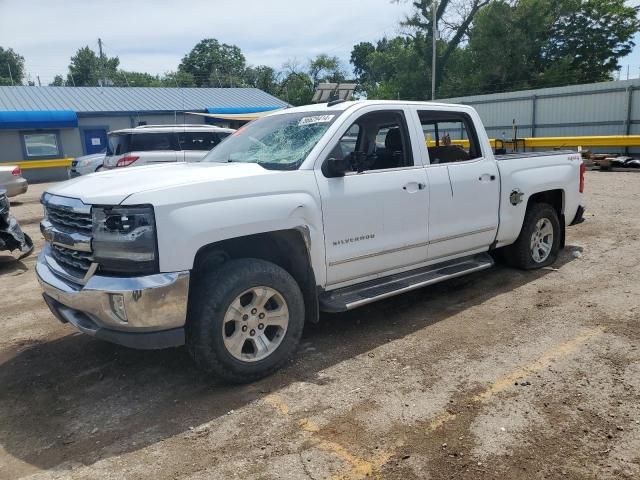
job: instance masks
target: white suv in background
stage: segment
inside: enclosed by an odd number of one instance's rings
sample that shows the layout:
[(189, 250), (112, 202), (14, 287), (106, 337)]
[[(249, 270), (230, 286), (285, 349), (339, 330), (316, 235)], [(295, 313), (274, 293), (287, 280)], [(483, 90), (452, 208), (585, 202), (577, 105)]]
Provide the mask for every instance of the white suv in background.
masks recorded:
[(189, 162), (200, 161), (210, 150), (236, 130), (201, 124), (195, 125), (183, 124), (185, 125), (152, 125), (120, 130), (109, 132), (109, 150), (103, 164), (106, 169), (170, 162)]

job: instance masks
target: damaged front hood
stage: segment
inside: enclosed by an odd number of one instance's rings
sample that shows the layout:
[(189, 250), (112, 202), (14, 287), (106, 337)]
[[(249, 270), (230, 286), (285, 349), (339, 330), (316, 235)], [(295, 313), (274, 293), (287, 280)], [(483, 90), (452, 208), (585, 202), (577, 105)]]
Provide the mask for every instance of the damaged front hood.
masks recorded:
[(50, 188), (47, 192), (56, 195), (80, 199), (86, 204), (116, 205), (121, 203), (130, 195), (147, 191), (166, 189), (180, 185), (221, 181), (242, 177), (267, 175), (274, 172), (265, 169), (257, 164), (247, 163), (218, 163), (214, 162), (192, 163), (179, 162), (170, 164), (120, 168), (112, 170), (98, 172), (61, 183)]
[(26, 257), (33, 251), (33, 243), (30, 237), (22, 231), (17, 221), (9, 211), (10, 206), (9, 201), (5, 194), (5, 190), (0, 190), (0, 251), (5, 250), (13, 251), (18, 249), (20, 253), (19, 259)]

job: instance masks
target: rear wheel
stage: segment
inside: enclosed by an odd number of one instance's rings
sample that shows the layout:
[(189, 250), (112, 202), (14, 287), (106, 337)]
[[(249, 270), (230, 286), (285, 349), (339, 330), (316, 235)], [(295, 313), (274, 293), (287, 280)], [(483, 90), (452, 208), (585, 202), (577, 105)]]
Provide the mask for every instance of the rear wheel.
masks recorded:
[(275, 264), (257, 259), (230, 260), (214, 271), (203, 275), (199, 280), (190, 299), (190, 311), (187, 326), (187, 346), (193, 358), (200, 367), (232, 382), (249, 382), (268, 375), (280, 368), (295, 351), (302, 333), (304, 322), (304, 305), (301, 290), (289, 273)]
[(551, 205), (544, 203), (536, 203), (528, 207), (521, 232), (515, 243), (505, 249), (505, 259), (513, 266), (524, 269), (535, 269), (544, 267), (554, 263), (557, 258), (560, 247), (560, 224), (556, 210)]

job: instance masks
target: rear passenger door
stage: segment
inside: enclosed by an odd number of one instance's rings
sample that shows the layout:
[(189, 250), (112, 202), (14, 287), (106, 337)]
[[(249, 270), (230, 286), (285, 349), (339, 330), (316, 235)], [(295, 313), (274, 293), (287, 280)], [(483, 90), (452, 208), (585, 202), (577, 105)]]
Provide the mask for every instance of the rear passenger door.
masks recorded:
[(416, 111), (425, 139), (426, 152), (429, 163), (426, 170), (429, 183), (429, 260), (468, 254), (487, 249), (495, 239), (498, 225), (500, 182), (497, 164), (491, 155), (484, 156), (489, 146), (481, 144), (472, 117), (466, 112), (418, 109)]
[(179, 159), (177, 155), (179, 148), (177, 138), (174, 132), (155, 132), (135, 133), (131, 135), (129, 155), (140, 157), (131, 166), (136, 166), (159, 163), (175, 162)]
[(222, 139), (229, 134), (225, 132), (193, 131), (177, 132), (178, 141), (181, 151), (179, 154), (185, 162), (196, 162), (201, 160), (208, 152), (222, 141)]

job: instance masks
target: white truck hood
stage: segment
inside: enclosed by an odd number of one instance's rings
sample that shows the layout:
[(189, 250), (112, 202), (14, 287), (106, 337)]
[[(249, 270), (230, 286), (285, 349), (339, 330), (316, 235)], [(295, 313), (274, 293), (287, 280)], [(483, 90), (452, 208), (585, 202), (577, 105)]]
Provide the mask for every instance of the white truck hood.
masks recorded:
[(115, 205), (119, 204), (132, 194), (182, 185), (226, 180), (241, 177), (267, 175), (275, 173), (256, 164), (250, 163), (224, 163), (206, 162), (204, 163), (174, 163), (167, 165), (157, 165), (122, 168), (95, 173), (60, 183), (47, 190), (51, 194), (80, 199), (86, 204), (92, 204)]

